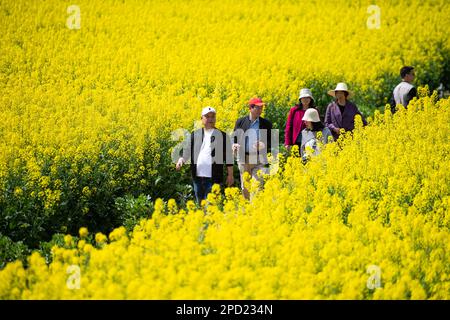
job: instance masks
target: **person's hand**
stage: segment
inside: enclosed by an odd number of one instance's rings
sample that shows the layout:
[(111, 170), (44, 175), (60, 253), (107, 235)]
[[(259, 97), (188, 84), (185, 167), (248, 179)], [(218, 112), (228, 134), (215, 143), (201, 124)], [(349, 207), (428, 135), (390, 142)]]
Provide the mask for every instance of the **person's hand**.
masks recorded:
[(176, 170), (179, 171), (184, 163), (184, 159), (183, 158), (179, 158), (179, 159), (176, 165)]
[(228, 187), (231, 187), (234, 183), (234, 179), (233, 175), (227, 175), (226, 182)]
[(291, 150), (292, 146), (290, 145), (286, 145), (286, 150), (289, 152)]
[(259, 151), (265, 148), (265, 144), (263, 142), (259, 141), (252, 145), (252, 150), (256, 150)]
[(334, 128), (333, 131), (338, 134), (340, 134), (340, 128)]
[(265, 144), (263, 142), (259, 141), (255, 144), (255, 147), (254, 145), (255, 149), (260, 150), (262, 150), (266, 148)]

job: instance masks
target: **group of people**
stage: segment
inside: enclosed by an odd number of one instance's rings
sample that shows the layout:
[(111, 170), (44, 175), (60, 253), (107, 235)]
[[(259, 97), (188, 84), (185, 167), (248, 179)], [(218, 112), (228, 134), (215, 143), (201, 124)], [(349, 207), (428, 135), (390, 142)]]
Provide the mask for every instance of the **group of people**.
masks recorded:
[[(244, 183), (244, 174), (248, 173), (252, 178), (262, 183), (262, 174), (268, 173), (268, 162), (267, 155), (272, 149), (272, 143), (279, 140), (273, 138), (272, 123), (261, 116), (265, 103), (259, 98), (251, 98), (248, 103), (248, 115), (237, 119), (231, 140), (226, 133), (216, 128), (216, 110), (210, 106), (205, 107), (201, 113), (203, 128), (191, 132), (190, 139), (186, 139), (184, 147), (176, 164), (177, 171), (189, 160), (190, 164), (196, 201), (200, 203), (211, 190), (213, 184), (232, 186), (234, 182), (233, 167), (235, 159), (240, 173), (241, 187), (244, 197), (250, 200), (250, 194)], [(310, 89), (304, 88), (300, 90), (297, 104), (290, 109), (286, 122), (284, 144), (288, 150), (296, 144), (304, 161), (308, 154), (319, 154), (321, 145), (337, 140), (342, 131), (352, 131), (355, 126), (355, 116), (360, 115), (365, 126), (367, 122), (357, 107), (350, 99), (353, 94), (344, 83), (338, 83), (334, 89), (327, 92), (335, 99), (327, 106), (323, 123)], [(415, 75), (413, 67), (405, 66), (399, 71), (403, 81), (394, 89), (391, 100), (391, 109), (394, 114), (397, 104), (401, 104), (406, 107), (416, 94), (416, 89), (412, 84)], [(226, 167), (226, 179), (224, 179), (224, 167)], [(318, 132), (322, 132), (319, 143)]]

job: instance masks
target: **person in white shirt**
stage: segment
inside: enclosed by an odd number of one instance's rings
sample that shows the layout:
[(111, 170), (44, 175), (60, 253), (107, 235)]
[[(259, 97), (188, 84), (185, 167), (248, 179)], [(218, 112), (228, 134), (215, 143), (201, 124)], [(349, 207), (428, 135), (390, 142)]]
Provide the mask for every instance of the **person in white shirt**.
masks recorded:
[[(307, 160), (309, 155), (316, 155), (320, 153), (320, 147), (318, 143), (317, 135), (318, 131), (322, 133), (322, 143), (325, 144), (331, 141), (334, 141), (332, 133), (329, 128), (324, 126), (324, 125), (320, 120), (319, 114), (317, 110), (313, 108), (310, 108), (306, 110), (304, 115), (302, 119), (305, 122), (306, 128), (302, 130), (301, 135), (302, 135), (300, 152), (303, 161)], [(309, 149), (310, 153), (306, 150)]]
[(185, 143), (186, 148), (183, 151), (183, 155), (179, 158), (176, 164), (176, 170), (180, 170), (186, 160), (190, 158), (191, 172), (193, 180), (193, 184), (196, 201), (200, 204), (202, 200), (206, 198), (211, 189), (213, 184), (224, 185), (224, 164), (227, 168), (227, 173), (226, 182), (227, 186), (232, 186), (234, 182), (233, 171), (233, 155), (231, 149), (231, 141), (225, 132), (215, 128), (216, 118), (216, 110), (209, 106), (202, 109), (201, 117), (203, 128), (195, 131), (191, 134), (190, 140)]
[(400, 73), (402, 80), (402, 82), (396, 86), (393, 92), (390, 103), (391, 107), (391, 112), (394, 113), (396, 112), (396, 106), (399, 104), (403, 105), (406, 108), (412, 99), (417, 96), (417, 90), (412, 83), (415, 78), (415, 74), (414, 67), (410, 66), (405, 66), (401, 68)]

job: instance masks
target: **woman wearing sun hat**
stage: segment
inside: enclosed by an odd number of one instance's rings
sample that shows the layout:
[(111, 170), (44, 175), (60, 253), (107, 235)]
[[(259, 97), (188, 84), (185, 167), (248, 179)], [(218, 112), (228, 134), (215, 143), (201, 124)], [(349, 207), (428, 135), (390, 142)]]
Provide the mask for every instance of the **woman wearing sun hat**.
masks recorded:
[(328, 91), (328, 94), (335, 97), (335, 101), (331, 102), (327, 107), (325, 118), (325, 125), (329, 128), (332, 133), (334, 138), (337, 139), (339, 136), (340, 129), (344, 129), (347, 131), (353, 131), (355, 122), (354, 119), (357, 114), (361, 115), (362, 119), (364, 125), (368, 124), (357, 107), (354, 103), (348, 100), (353, 94), (348, 88), (345, 83), (338, 83), (335, 89)]
[(302, 120), (306, 110), (309, 108), (315, 108), (315, 102), (311, 92), (309, 88), (304, 88), (300, 90), (299, 97), (299, 103), (290, 109), (287, 119), (285, 129), (285, 145), (288, 150), (291, 146), (296, 145), (301, 146), (301, 133), (304, 128), (306, 128), (305, 124)]
[(324, 125), (320, 120), (319, 114), (317, 110), (313, 108), (309, 108), (305, 113), (302, 119), (304, 121), (306, 128), (302, 130), (302, 135), (300, 151), (301, 153), (302, 159), (306, 160), (307, 155), (306, 148), (309, 147), (312, 149), (314, 155), (318, 154), (320, 150), (317, 143), (317, 133), (321, 131), (322, 135), (321, 142), (325, 144), (333, 140), (331, 131), (326, 127)]

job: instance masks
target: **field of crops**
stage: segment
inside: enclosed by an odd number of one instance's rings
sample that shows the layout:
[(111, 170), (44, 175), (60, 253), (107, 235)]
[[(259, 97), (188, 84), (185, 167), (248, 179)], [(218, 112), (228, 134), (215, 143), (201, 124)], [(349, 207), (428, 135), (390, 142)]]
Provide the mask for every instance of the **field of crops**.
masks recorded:
[[(390, 112), (384, 115), (376, 114), (373, 124), (364, 129), (358, 128), (353, 138), (332, 145), (305, 166), (294, 156), (283, 161), (284, 172), (267, 181), (264, 191), (256, 195), (251, 203), (245, 202), (237, 188), (227, 189), (224, 198), (216, 188), (208, 197), (209, 205), (199, 211), (191, 201), (185, 209), (178, 209), (175, 201), (163, 202), (157, 199), (151, 219), (143, 219), (128, 236), (124, 227), (117, 228), (107, 236), (99, 233), (92, 235), (83, 227), (77, 236), (65, 236), (62, 245), (51, 247), (52, 261), (48, 267), (44, 258), (37, 253), (30, 256), (26, 270), (20, 262), (8, 264), (0, 274), (0, 298), (64, 299), (83, 298), (108, 299), (428, 299), (450, 299), (450, 256), (448, 250), (450, 239), (450, 186), (449, 143), (450, 98), (435, 104), (432, 98), (424, 98), (392, 118)], [(404, 134), (409, 130), (420, 134)], [(422, 126), (430, 122), (434, 126)]]
[[(449, 298), (450, 282), (448, 245), (450, 238), (449, 197), (450, 193), (449, 140), (450, 101), (422, 92), (423, 98), (394, 116), (384, 111), (402, 65), (416, 66), (416, 85), (428, 85), (431, 90), (450, 83), (450, 7), (447, 0), (409, 1), (237, 1), (178, 1), (103, 0), (79, 1), (75, 4), (54, 0), (43, 1), (5, 0), (0, 2), (0, 270), (0, 298), (258, 298), (369, 298)], [(209, 207), (198, 210), (193, 203), (188, 169), (176, 173), (170, 154), (177, 142), (171, 138), (174, 130), (182, 128), (190, 131), (197, 127), (201, 109), (208, 104), (217, 109), (218, 128), (232, 130), (237, 118), (247, 113), (246, 102), (255, 95), (267, 102), (264, 115), (283, 133), (287, 114), (302, 87), (310, 87), (322, 116), (331, 98), (325, 92), (343, 80), (356, 93), (353, 100), (370, 120), (369, 127), (357, 129), (353, 137), (328, 146), (323, 153), (305, 166), (295, 157), (280, 159), (280, 171), (267, 180), (265, 189), (250, 203), (244, 201), (237, 188), (211, 194)], [(78, 266), (81, 279), (80, 289), (69, 289), (67, 266)]]

